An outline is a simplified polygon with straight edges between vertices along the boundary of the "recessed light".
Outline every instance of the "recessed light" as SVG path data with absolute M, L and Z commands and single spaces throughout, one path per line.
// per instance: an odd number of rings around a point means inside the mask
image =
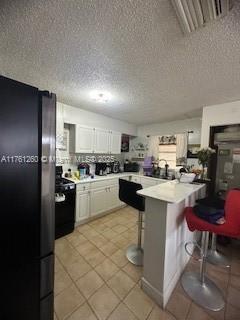
M 100 103 L 107 103 L 111 98 L 112 97 L 110 93 L 105 91 L 93 91 L 91 94 L 92 99 L 97 102 Z

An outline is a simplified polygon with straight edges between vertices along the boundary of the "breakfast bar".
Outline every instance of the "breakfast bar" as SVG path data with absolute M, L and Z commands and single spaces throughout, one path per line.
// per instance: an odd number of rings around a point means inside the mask
M 180 183 L 176 180 L 174 180 L 144 189 L 138 191 L 137 193 L 145 197 L 145 215 L 144 238 L 144 265 L 142 281 L 142 289 L 162 307 L 165 307 L 173 290 L 175 287 L 189 259 L 185 251 L 184 244 L 189 241 L 194 240 L 196 234 L 189 232 L 183 215 L 183 211 L 185 207 L 194 205 L 197 199 L 204 197 L 205 193 L 205 188 L 204 184 L 198 184 Z

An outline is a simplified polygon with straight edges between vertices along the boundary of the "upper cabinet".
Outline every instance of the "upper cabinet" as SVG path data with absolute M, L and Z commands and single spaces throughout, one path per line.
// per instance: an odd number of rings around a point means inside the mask
M 76 125 L 75 132 L 75 152 L 78 153 L 92 153 L 96 150 L 94 150 L 95 144 L 95 129 L 93 128 L 80 125 Z
M 121 152 L 121 133 L 113 131 L 110 131 L 109 138 L 109 152 L 112 154 L 120 154 Z
M 77 153 L 87 153 L 92 154 L 90 153 L 101 154 L 121 154 L 121 133 L 117 132 L 110 131 L 105 129 L 95 128 L 79 125 L 75 125 L 74 135 L 75 144 L 74 142 L 71 151 Z
M 96 128 L 95 131 L 95 141 L 94 152 L 97 153 L 104 154 L 108 154 L 109 152 L 109 130 Z
M 64 143 L 64 126 L 64 122 L 68 124 L 70 128 L 70 132 L 69 141 L 70 152 L 77 153 L 86 153 L 90 154 L 94 153 L 99 154 L 121 154 L 121 132 L 111 131 L 109 129 L 92 127 L 79 124 L 81 120 L 80 118 L 74 119 L 77 122 L 72 122 L 75 114 L 69 116 L 69 109 L 67 113 L 64 107 L 64 105 L 58 102 L 57 104 L 56 125 L 56 148 L 59 149 L 66 150 L 66 143 Z
M 120 154 L 121 152 L 121 133 L 113 131 L 111 131 L 103 129 L 96 128 L 95 131 L 95 146 L 94 151 L 95 153 L 110 154 Z

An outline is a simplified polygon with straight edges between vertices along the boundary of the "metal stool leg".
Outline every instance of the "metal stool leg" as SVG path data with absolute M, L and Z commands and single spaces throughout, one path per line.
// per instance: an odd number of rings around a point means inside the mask
M 181 283 L 185 291 L 191 298 L 195 302 L 201 306 L 207 309 L 214 311 L 219 311 L 224 307 L 225 303 L 221 292 L 218 288 L 213 281 L 212 281 L 205 275 L 206 267 L 206 259 L 208 247 L 209 236 L 209 232 L 203 232 L 202 239 L 202 256 L 200 268 L 200 273 L 188 272 L 184 273 L 181 279 Z
M 224 267 L 230 267 L 230 262 L 227 258 L 227 257 L 222 254 L 221 253 L 217 251 L 216 246 L 217 238 L 216 234 L 212 233 L 211 249 L 208 250 L 207 257 L 207 261 L 212 264 Z
M 142 266 L 143 264 L 143 257 L 142 240 L 142 226 L 143 212 L 139 211 L 138 226 L 138 244 L 136 245 L 132 245 L 127 248 L 126 256 L 129 261 L 133 264 L 138 266 Z

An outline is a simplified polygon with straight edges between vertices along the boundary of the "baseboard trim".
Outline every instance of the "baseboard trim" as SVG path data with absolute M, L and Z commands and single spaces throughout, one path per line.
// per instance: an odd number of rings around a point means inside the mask
M 75 227 L 88 223 L 97 219 L 105 216 L 116 211 L 117 211 L 122 208 L 126 207 L 126 205 L 124 204 L 122 205 L 117 207 L 103 212 L 94 216 L 83 219 L 80 221 L 75 222 Z
M 166 306 L 170 297 L 178 282 L 190 258 L 191 257 L 187 257 L 186 261 L 185 261 L 183 266 L 176 272 L 170 283 L 163 293 L 158 290 L 154 287 L 143 277 L 142 277 L 141 281 L 141 285 L 144 292 L 152 298 L 160 307 L 164 309 Z
M 164 307 L 163 304 L 163 297 L 162 293 L 155 288 L 143 277 L 142 276 L 141 282 L 141 286 L 143 291 L 149 296 L 162 308 Z

